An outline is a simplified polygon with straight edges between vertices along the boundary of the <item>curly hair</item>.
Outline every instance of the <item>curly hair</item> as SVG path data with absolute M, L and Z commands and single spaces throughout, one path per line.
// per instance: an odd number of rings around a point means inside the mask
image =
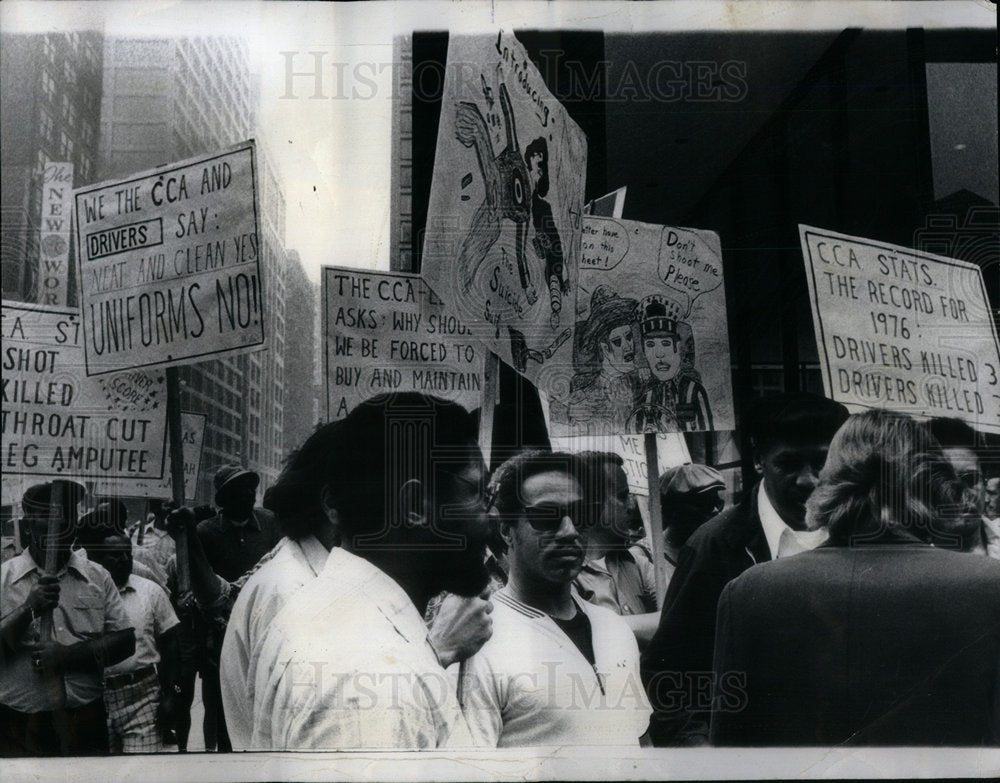
M 917 539 L 924 542 L 955 544 L 962 521 L 975 512 L 975 500 L 968 488 L 959 480 L 937 441 L 926 426 L 905 415 L 882 410 L 872 410 L 850 416 L 834 437 L 817 486 L 807 503 L 807 524 L 811 528 L 827 527 L 831 543 L 841 546 L 875 541 Z

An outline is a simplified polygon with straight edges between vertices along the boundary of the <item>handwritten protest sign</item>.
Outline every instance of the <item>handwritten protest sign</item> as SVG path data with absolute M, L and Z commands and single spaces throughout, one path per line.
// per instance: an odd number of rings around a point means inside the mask
M 185 502 L 196 503 L 197 485 L 200 470 L 204 435 L 207 419 L 205 414 L 182 412 L 181 417 L 183 451 Z M 95 482 L 95 494 L 115 494 L 134 497 L 163 498 L 170 498 L 172 494 L 172 485 L 168 468 L 162 480 L 154 482 L 138 479 L 120 480 L 113 486 L 101 481 Z M 169 438 L 163 442 L 164 454 L 164 466 L 170 467 L 170 449 Z
M 137 370 L 94 378 L 85 377 L 80 316 L 73 310 L 3 302 L 2 309 L 3 358 L 2 401 L 2 465 L 5 476 L 50 478 L 101 479 L 109 488 L 122 487 L 131 479 L 160 480 L 165 474 L 164 454 L 165 426 L 164 384 L 162 374 Z
M 520 43 L 510 34 L 502 31 L 495 36 L 450 36 L 422 266 L 423 277 L 444 302 L 447 313 L 458 316 L 489 349 L 531 380 L 537 378 L 543 365 L 569 361 L 587 149 L 585 136 L 548 89 Z
M 418 391 L 456 402 L 470 410 L 480 406 L 483 379 L 483 352 L 467 328 L 443 308 L 441 301 L 417 274 L 381 273 L 327 266 L 323 268 L 324 354 L 328 421 L 343 418 L 361 401 L 378 394 L 397 391 Z
M 41 304 L 56 306 L 66 306 L 69 276 L 69 255 L 70 245 L 74 166 L 72 162 L 51 162 L 46 165 L 43 173 L 40 240 L 40 289 L 37 296 Z
M 554 450 L 576 453 L 587 451 L 612 452 L 622 457 L 624 470 L 628 479 L 629 491 L 636 495 L 647 496 L 649 492 L 649 484 L 647 470 L 647 463 L 642 435 L 623 434 L 621 435 L 578 437 L 551 437 L 551 445 Z M 684 437 L 681 433 L 657 434 L 658 468 L 661 474 L 668 468 L 690 463 L 691 459 Z
M 924 417 L 958 417 L 981 429 L 1000 433 L 1000 348 L 986 296 L 981 270 L 974 264 L 875 241 L 800 225 L 800 235 L 826 394 L 855 411 L 875 406 Z
M 572 361 L 568 367 L 544 367 L 538 384 L 548 392 L 554 436 L 721 430 L 734 429 L 731 377 L 722 260 L 718 237 L 712 232 L 590 216 L 583 218 L 583 239 Z
M 120 180 L 74 190 L 81 295 L 87 375 L 96 375 L 131 368 L 174 365 L 233 351 L 252 350 L 264 344 L 263 294 L 261 284 L 254 144 L 249 141 L 229 151 L 169 165 Z

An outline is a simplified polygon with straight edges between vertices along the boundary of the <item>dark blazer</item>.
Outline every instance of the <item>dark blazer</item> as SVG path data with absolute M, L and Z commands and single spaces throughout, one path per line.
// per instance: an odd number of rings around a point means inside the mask
M 707 740 L 712 696 L 711 680 L 716 612 L 719 598 L 726 584 L 756 563 L 770 560 L 770 553 L 757 511 L 758 484 L 738 505 L 721 513 L 696 530 L 679 552 L 676 570 L 671 578 L 657 631 L 642 656 L 642 674 L 654 711 L 650 726 L 650 737 L 656 746 L 691 744 Z
M 254 508 L 247 524 L 242 527 L 233 526 L 224 516 L 221 509 L 215 516 L 198 523 L 197 532 L 211 568 L 226 581 L 233 582 L 256 565 L 259 559 L 269 552 L 282 537 L 276 517 L 272 512 L 262 508 Z
M 745 681 L 718 698 L 710 727 L 713 743 L 729 745 L 1000 745 L 1000 563 L 987 557 L 942 550 L 919 544 L 906 547 L 826 547 L 752 568 L 725 588 L 719 606 L 715 663 L 717 675 L 727 672 L 745 675 Z

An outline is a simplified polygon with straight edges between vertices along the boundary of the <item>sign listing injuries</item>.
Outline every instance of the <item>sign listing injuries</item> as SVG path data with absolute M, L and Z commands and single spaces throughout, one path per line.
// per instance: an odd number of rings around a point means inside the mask
M 828 396 L 856 409 L 876 406 L 925 417 L 958 417 L 979 428 L 1000 433 L 1000 347 L 986 296 L 981 270 L 974 264 L 888 244 L 800 225 L 800 235 L 825 386 Z
M 446 313 L 441 301 L 417 274 L 383 273 L 327 266 L 323 268 L 324 357 L 328 420 L 341 419 L 363 400 L 379 394 L 401 391 L 416 391 L 456 402 L 471 410 L 480 404 L 484 372 L 483 351 L 468 329 L 453 315 Z
M 87 375 L 96 375 L 128 368 L 175 365 L 223 353 L 259 348 L 265 343 L 255 171 L 255 148 L 252 141 L 225 152 L 163 167 L 122 180 L 79 189 L 74 192 L 81 296 Z
M 4 302 L 2 309 L 2 410 L 0 416 L 3 473 L 80 479 L 99 478 L 116 488 L 121 480 L 138 478 L 160 480 L 164 475 L 163 445 L 166 433 L 164 384 L 162 374 L 136 370 L 95 378 L 85 377 L 80 316 L 72 310 Z
M 181 412 L 181 422 L 185 500 L 189 503 L 196 502 L 198 476 L 200 471 L 204 435 L 207 419 L 205 413 Z M 172 497 L 172 484 L 169 467 L 171 463 L 169 437 L 163 441 L 165 470 L 163 479 L 156 481 L 149 481 L 141 479 L 121 479 L 112 486 L 100 480 L 96 481 L 95 494 L 115 494 L 134 497 L 167 498 Z

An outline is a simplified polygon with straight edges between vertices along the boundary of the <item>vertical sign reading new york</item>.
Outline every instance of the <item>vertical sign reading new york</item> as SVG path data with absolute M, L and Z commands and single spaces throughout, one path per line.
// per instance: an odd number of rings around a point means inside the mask
M 421 274 L 443 301 L 448 313 L 457 315 L 483 343 L 528 378 L 536 379 L 543 364 L 568 362 L 575 298 L 575 278 L 580 248 L 580 226 L 587 152 L 585 136 L 550 92 L 520 43 L 510 34 L 501 32 L 494 36 L 450 37 Z
M 225 152 L 172 164 L 116 181 L 83 188 L 74 192 L 87 375 L 97 375 L 127 368 L 172 365 L 263 346 L 264 334 L 254 153 L 252 140 Z

